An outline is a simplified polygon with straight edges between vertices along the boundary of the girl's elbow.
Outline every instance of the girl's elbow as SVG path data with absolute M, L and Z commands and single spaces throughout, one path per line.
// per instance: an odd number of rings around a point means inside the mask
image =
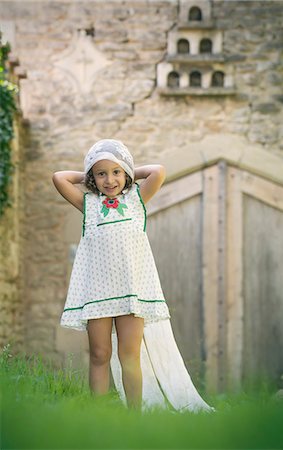
M 166 170 L 164 166 L 162 165 L 158 165 L 158 172 L 159 176 L 163 183 L 164 179 L 165 181 L 166 175 Z
M 52 177 L 53 179 L 55 178 L 59 179 L 57 178 L 61 178 L 64 177 L 65 173 L 64 171 L 57 171 L 55 172 L 54 172 Z
M 61 176 L 61 172 L 60 171 L 58 172 L 54 172 L 52 176 L 52 180 L 55 185 L 59 182 L 57 181 L 60 181 Z
M 58 180 L 58 172 L 54 172 L 52 176 L 52 181 L 55 182 L 56 180 L 57 178 Z

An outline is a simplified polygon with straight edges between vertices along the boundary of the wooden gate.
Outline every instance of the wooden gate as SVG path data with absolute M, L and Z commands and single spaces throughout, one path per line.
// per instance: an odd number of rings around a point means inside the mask
M 277 382 L 283 372 L 283 189 L 281 185 L 227 164 L 223 159 L 216 164 L 166 184 L 148 205 L 148 233 L 166 299 L 171 312 L 173 330 L 176 340 L 192 378 L 199 387 L 205 381 L 206 388 L 212 392 L 240 386 L 244 378 L 266 376 Z

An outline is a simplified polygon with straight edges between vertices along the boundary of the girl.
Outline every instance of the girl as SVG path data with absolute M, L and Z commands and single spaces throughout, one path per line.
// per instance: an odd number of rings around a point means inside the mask
M 180 389 L 184 385 L 188 394 L 188 374 L 181 359 L 169 325 L 170 314 L 161 288 L 157 270 L 146 233 L 146 209 L 145 205 L 160 188 L 165 178 L 164 166 L 158 165 L 147 165 L 135 169 L 132 156 L 127 148 L 122 142 L 111 139 L 102 139 L 91 147 L 85 158 L 84 165 L 84 172 L 64 171 L 54 173 L 53 182 L 62 196 L 83 213 L 82 236 L 77 250 L 72 272 L 66 301 L 61 320 L 61 326 L 81 330 L 87 330 L 89 343 L 90 362 L 89 371 L 89 386 L 96 396 L 108 393 L 110 374 L 110 363 L 115 384 L 122 398 L 126 397 L 127 407 L 140 410 L 145 406 L 156 403 L 164 404 L 164 400 L 154 374 L 165 363 L 170 370 L 166 377 L 165 386 L 173 375 Z M 209 409 L 208 405 L 197 395 L 194 387 L 190 381 L 189 401 L 180 390 L 181 408 L 192 405 L 192 397 L 199 408 Z M 167 339 L 168 349 L 171 347 L 170 355 L 163 352 L 163 361 L 157 361 L 154 355 L 158 333 L 161 339 Z M 75 184 L 84 183 L 88 191 L 83 193 Z M 167 322 L 167 327 L 153 328 L 149 326 Z M 117 333 L 117 348 L 112 349 Z M 159 344 L 157 360 L 162 349 Z M 145 342 L 145 330 L 149 331 Z M 176 407 L 180 410 L 180 398 Z M 134 181 L 142 179 L 140 185 Z

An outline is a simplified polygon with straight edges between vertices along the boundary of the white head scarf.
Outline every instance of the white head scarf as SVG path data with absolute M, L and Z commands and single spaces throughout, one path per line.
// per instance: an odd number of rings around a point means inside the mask
M 95 143 L 89 150 L 84 160 L 84 170 L 86 175 L 96 162 L 104 159 L 113 161 L 120 165 L 131 178 L 134 181 L 134 163 L 133 158 L 128 149 L 121 141 L 112 139 L 102 139 Z

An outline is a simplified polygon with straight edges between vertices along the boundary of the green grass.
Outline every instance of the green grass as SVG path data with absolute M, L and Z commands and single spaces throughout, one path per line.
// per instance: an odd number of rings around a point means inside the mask
M 274 398 L 274 388 L 265 383 L 259 390 L 246 390 L 237 395 L 229 393 L 211 397 L 205 399 L 218 410 L 214 413 L 203 413 L 193 414 L 188 412 L 173 414 L 169 411 L 154 410 L 143 414 L 128 410 L 121 402 L 116 392 L 112 389 L 106 397 L 97 398 L 90 394 L 87 381 L 80 371 L 76 371 L 69 365 L 66 369 L 56 370 L 40 356 L 28 357 L 22 354 L 9 356 L 11 351 L 7 346 L 0 356 L 1 396 L 1 449 L 172 449 L 283 449 L 283 402 Z

